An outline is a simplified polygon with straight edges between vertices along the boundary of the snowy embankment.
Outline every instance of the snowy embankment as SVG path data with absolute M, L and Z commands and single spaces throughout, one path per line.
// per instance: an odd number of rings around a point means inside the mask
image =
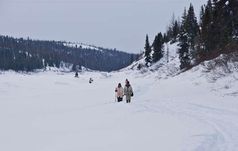
M 0 74 L 0 150 L 7 151 L 91 151 L 159 151 L 236 151 L 238 147 L 238 74 L 237 70 L 227 73 L 222 76 L 214 78 L 214 73 L 211 71 L 207 71 L 208 66 L 199 66 L 189 71 L 179 74 L 176 65 L 176 57 L 167 65 L 159 67 L 161 70 L 155 71 L 151 70 L 143 73 L 139 71 L 125 69 L 119 72 L 110 73 L 90 72 L 84 72 L 79 74 L 79 78 L 74 78 L 72 73 L 46 72 L 31 74 L 20 74 L 12 72 L 7 72 Z M 118 103 L 115 102 L 115 97 L 114 90 L 118 82 L 124 83 L 126 77 L 130 80 L 134 90 L 134 96 L 131 104 L 126 104 L 125 101 Z M 161 72 L 167 68 L 174 72 L 167 73 Z M 91 76 L 95 81 L 91 84 L 87 83 Z

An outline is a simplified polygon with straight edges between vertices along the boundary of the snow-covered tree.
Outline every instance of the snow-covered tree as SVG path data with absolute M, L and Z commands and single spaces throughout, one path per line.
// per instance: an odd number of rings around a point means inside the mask
M 206 53 L 212 50 L 212 46 L 213 44 L 212 39 L 213 39 L 212 35 L 213 31 L 212 27 L 213 23 L 213 9 L 211 0 L 208 0 L 207 5 L 205 7 L 204 13 L 201 17 L 201 35 L 202 43 L 204 50 Z
M 184 69 L 188 68 L 190 65 L 189 49 L 189 47 L 188 36 L 186 32 L 181 32 L 179 36 L 179 48 L 180 46 L 178 53 L 179 51 L 180 64 L 180 68 L 181 70 Z
M 161 32 L 157 35 L 156 36 L 152 45 L 153 50 L 152 61 L 155 63 L 160 60 L 163 56 L 164 53 L 163 48 L 163 37 Z
M 147 34 L 146 36 L 146 40 L 144 50 L 145 48 L 145 59 L 146 65 L 148 68 L 149 64 L 151 64 L 152 60 L 151 55 L 152 50 L 149 42 L 149 38 Z
M 186 19 L 186 29 L 185 29 L 188 34 L 188 38 L 190 39 L 188 39 L 191 50 L 193 50 L 194 52 L 195 48 L 195 39 L 198 35 L 199 31 L 199 27 L 198 24 L 197 19 L 194 12 L 194 8 L 192 4 L 190 4 L 190 7 L 189 7 Z
M 187 19 L 187 13 L 185 8 L 182 18 L 181 30 L 179 36 L 179 47 L 180 47 L 178 51 L 180 60 L 180 69 L 184 69 L 188 67 L 190 65 L 189 48 L 189 36 L 187 31 L 188 27 L 186 26 L 188 26 Z

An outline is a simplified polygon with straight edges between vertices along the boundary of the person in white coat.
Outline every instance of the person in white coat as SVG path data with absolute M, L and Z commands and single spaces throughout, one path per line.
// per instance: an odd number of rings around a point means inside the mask
M 126 97 L 126 103 L 130 103 L 131 102 L 131 98 L 134 94 L 133 95 L 133 90 L 128 80 L 126 80 L 126 84 L 124 88 L 124 94 Z
M 123 86 L 122 88 L 121 83 L 119 83 L 115 90 L 118 103 L 119 101 L 120 103 L 123 99 L 124 92 L 123 91 Z

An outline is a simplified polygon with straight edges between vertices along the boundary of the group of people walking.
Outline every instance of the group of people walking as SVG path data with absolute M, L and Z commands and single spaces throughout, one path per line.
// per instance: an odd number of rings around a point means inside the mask
M 115 90 L 117 99 L 117 102 L 119 102 L 123 101 L 123 96 L 126 96 L 126 103 L 130 103 L 131 102 L 131 98 L 134 94 L 133 93 L 132 85 L 131 87 L 129 80 L 128 82 L 128 79 L 126 79 L 124 89 L 121 84 L 122 83 L 119 83 Z

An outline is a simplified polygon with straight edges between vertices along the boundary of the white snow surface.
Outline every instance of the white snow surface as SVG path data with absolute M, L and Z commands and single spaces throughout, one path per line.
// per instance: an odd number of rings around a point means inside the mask
M 150 70 L 139 71 L 133 68 L 135 64 L 118 72 L 107 73 L 92 71 L 86 71 L 79 73 L 79 78 L 74 78 L 74 73 L 64 73 L 57 71 L 52 71 L 24 74 L 26 73 L 4 72 L 0 72 L 0 151 L 7 151 L 123 151 L 237 151 L 238 143 L 238 65 L 233 63 L 228 63 L 227 68 L 230 69 L 228 73 L 224 68 L 215 67 L 215 70 L 208 70 L 213 61 L 206 62 L 186 72 L 180 73 L 178 69 L 178 58 L 176 52 L 176 43 L 171 49 L 169 63 L 162 60 L 148 69 Z M 126 77 L 130 81 L 134 91 L 134 96 L 131 104 L 126 104 L 125 101 L 119 103 L 115 102 L 115 87 L 120 82 L 124 85 Z M 90 77 L 95 80 L 91 85 L 88 81 Z
M 160 150 L 167 151 L 236 151 L 238 146 L 238 104 L 237 100 L 238 94 L 237 72 L 218 79 L 214 82 L 209 79 L 206 73 L 202 73 L 201 69 L 195 69 L 173 77 L 163 78 L 158 78 L 155 73 L 139 74 L 133 71 L 108 73 L 92 72 L 86 72 L 79 74 L 79 78 L 74 78 L 72 73 L 46 72 L 27 74 L 11 72 L 2 72 L 0 75 L 0 150 L 7 151 L 77 151 L 81 150 L 86 151 L 92 151 L 96 150 L 105 151 L 130 151 L 134 150 L 141 151 L 156 151 Z M 130 80 L 133 87 L 135 96 L 132 99 L 132 103 L 127 105 L 124 101 L 120 103 L 115 103 L 115 98 L 114 89 L 119 81 L 124 84 L 126 77 Z M 95 81 L 91 84 L 87 83 L 91 76 Z

